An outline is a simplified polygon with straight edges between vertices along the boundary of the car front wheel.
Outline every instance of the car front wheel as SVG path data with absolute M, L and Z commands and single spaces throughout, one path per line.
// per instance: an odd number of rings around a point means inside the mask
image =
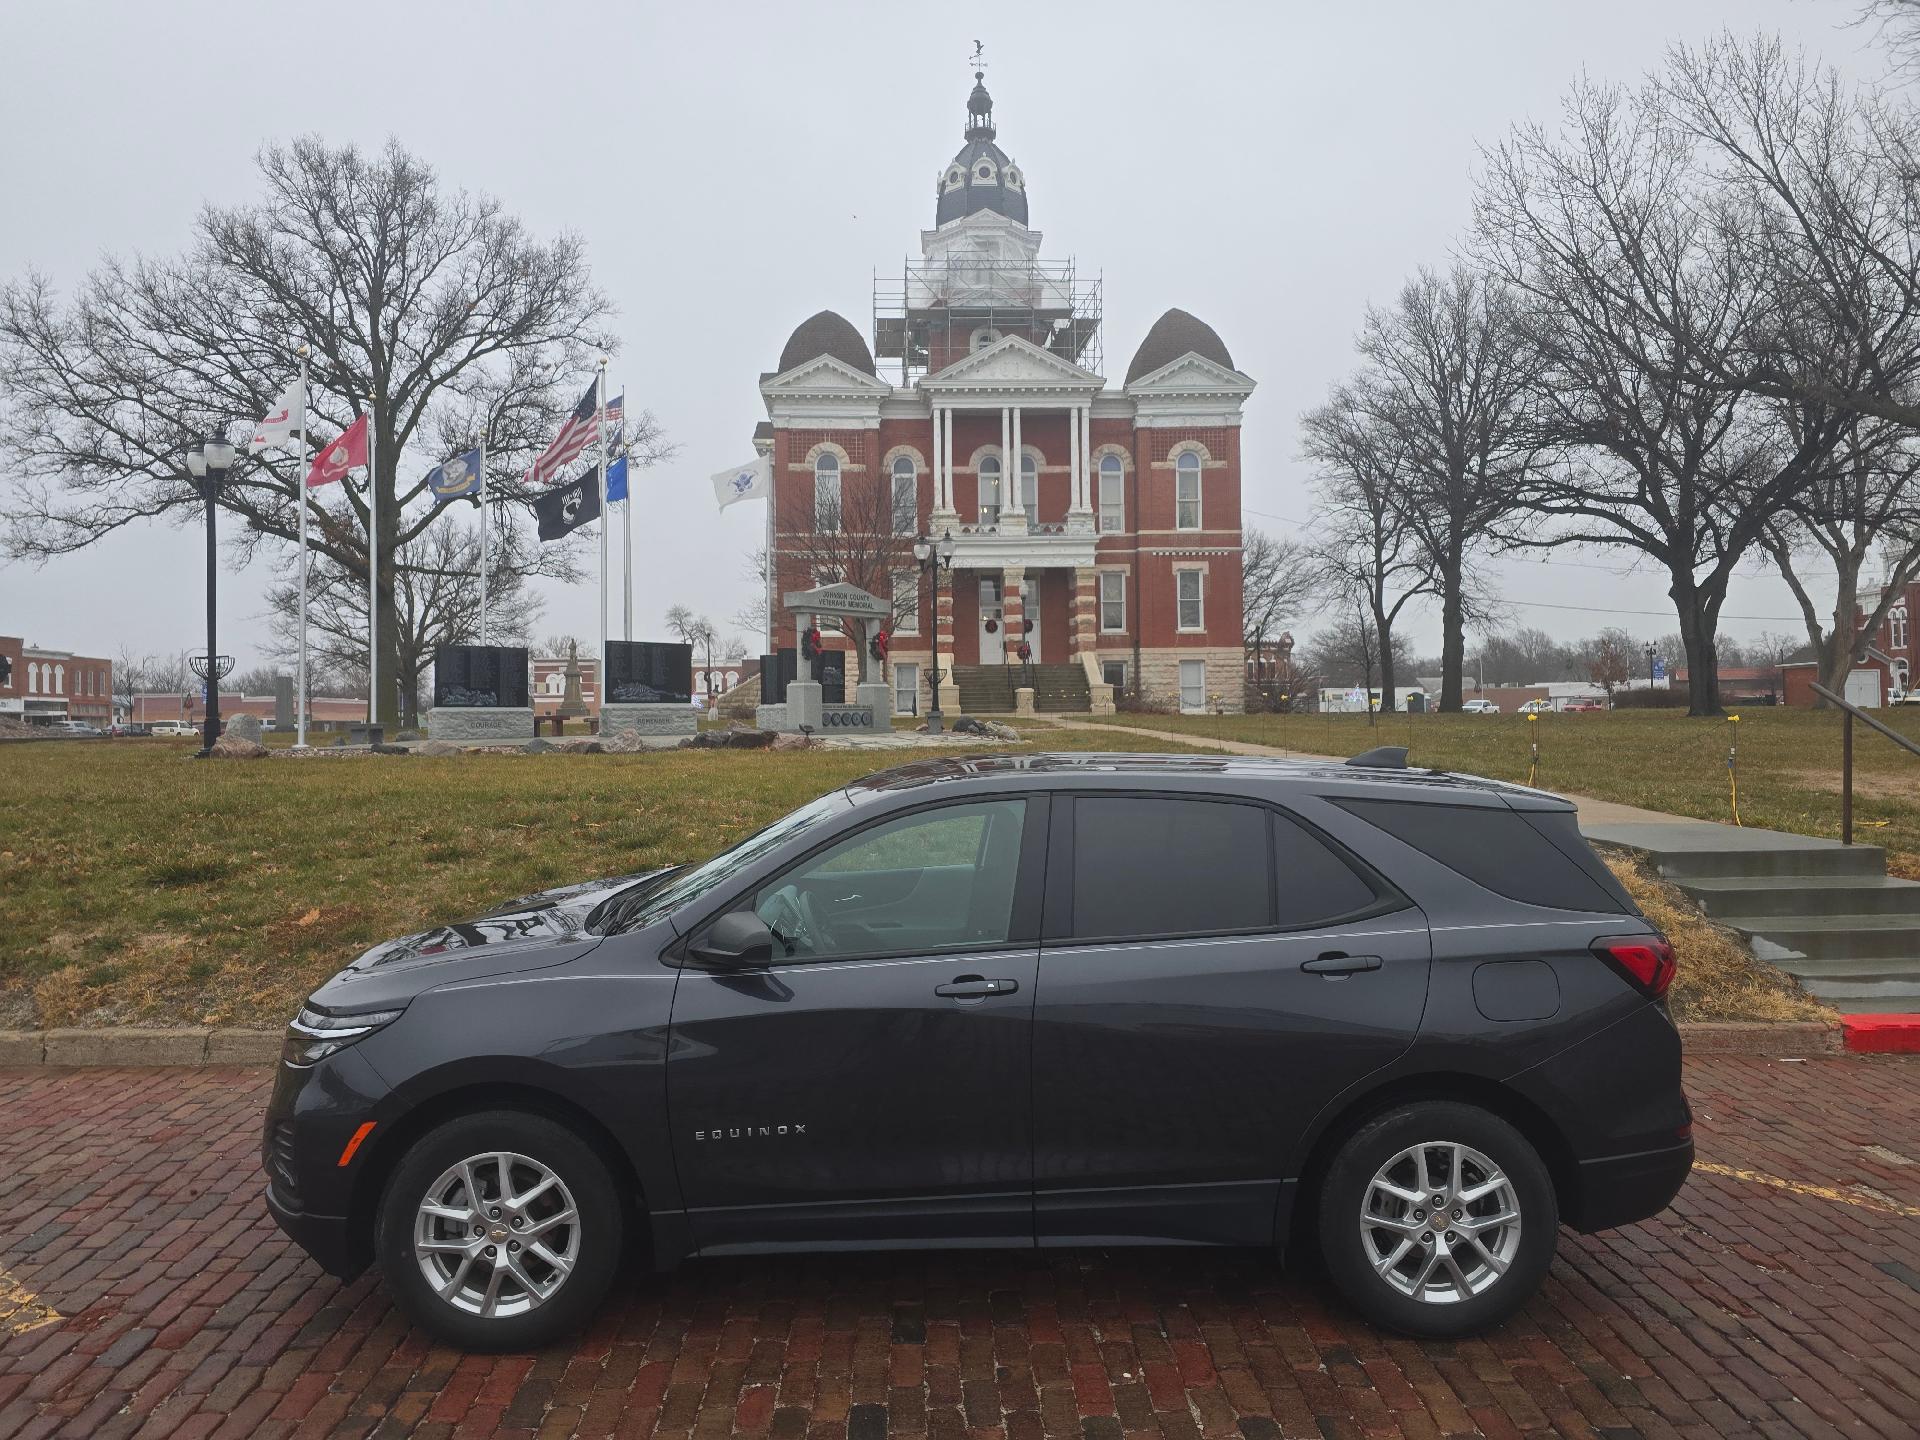
M 1455 1102 L 1419 1102 L 1376 1116 L 1345 1142 L 1328 1169 L 1319 1199 L 1320 1238 L 1329 1272 L 1348 1301 L 1375 1323 L 1423 1337 L 1450 1338 L 1477 1332 L 1512 1316 L 1539 1288 L 1554 1253 L 1559 1220 L 1551 1178 L 1535 1150 L 1514 1127 L 1486 1110 Z
M 416 1322 L 449 1342 L 471 1350 L 511 1350 L 537 1347 L 583 1324 L 604 1297 L 618 1266 L 623 1240 L 623 1210 L 615 1183 L 602 1159 L 572 1131 L 550 1119 L 521 1111 L 499 1110 L 459 1117 L 427 1133 L 408 1150 L 387 1184 L 378 1218 L 376 1248 L 384 1273 L 399 1303 Z

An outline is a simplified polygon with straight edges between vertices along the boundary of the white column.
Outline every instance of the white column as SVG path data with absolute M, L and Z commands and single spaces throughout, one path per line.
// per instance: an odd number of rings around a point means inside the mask
M 1082 489 L 1083 507 L 1089 510 L 1094 508 L 1094 497 L 1092 487 L 1093 469 L 1091 459 L 1091 403 L 1081 408 L 1080 422 L 1082 439 L 1081 443 Z
M 1023 509 L 1024 501 L 1023 475 L 1024 471 L 1024 454 L 1022 432 L 1022 408 L 1016 405 L 1012 409 L 1012 435 L 1010 479 L 1011 488 L 1010 492 L 1012 508 Z M 1010 503 L 1003 497 L 1003 505 Z
M 943 457 L 942 444 L 942 410 L 936 405 L 931 409 L 932 431 L 931 451 L 932 481 L 932 511 L 936 513 L 942 508 Z
M 1010 407 L 1003 407 L 1001 417 L 1000 476 L 1000 490 L 998 498 L 1001 515 L 1004 516 L 1008 508 L 1008 497 L 1009 473 L 1012 438 L 1012 411 Z
M 1069 452 L 1069 471 L 1070 481 L 1069 512 L 1082 509 L 1080 423 L 1080 407 L 1069 408 L 1070 435 Z

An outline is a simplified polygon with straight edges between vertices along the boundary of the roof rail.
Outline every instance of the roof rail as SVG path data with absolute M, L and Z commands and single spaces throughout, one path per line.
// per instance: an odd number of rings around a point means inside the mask
M 1382 746 L 1371 749 L 1344 762 L 1348 767 L 1403 770 L 1407 768 L 1408 748 L 1403 746 Z

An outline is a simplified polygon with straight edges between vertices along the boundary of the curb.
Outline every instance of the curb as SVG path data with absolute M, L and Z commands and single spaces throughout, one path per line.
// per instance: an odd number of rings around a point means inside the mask
M 208 1065 L 267 1065 L 278 1061 L 284 1031 L 202 1027 L 172 1028 L 109 1027 L 96 1029 L 60 1028 L 43 1031 L 0 1031 L 0 1066 L 39 1065 L 63 1067 L 188 1067 Z
M 1846 1051 L 1854 1053 L 1885 1054 L 1920 1054 L 1920 1014 L 1862 1014 L 1843 1017 Z
M 62 1067 L 174 1067 L 271 1065 L 278 1061 L 283 1035 L 281 1030 L 197 1027 L 167 1029 L 116 1027 L 95 1029 L 68 1028 L 39 1031 L 0 1031 L 0 1067 L 40 1065 Z M 1677 1026 L 1688 1054 L 1835 1055 L 1847 1053 L 1920 1053 L 1920 1015 L 1849 1016 L 1836 1023 L 1815 1021 L 1783 1023 L 1682 1022 Z
M 1819 1055 L 1844 1053 L 1842 1023 L 1817 1021 L 1769 1023 L 1727 1022 L 1682 1022 L 1678 1024 L 1685 1052 L 1693 1055 L 1728 1054 L 1779 1056 L 1786 1055 Z

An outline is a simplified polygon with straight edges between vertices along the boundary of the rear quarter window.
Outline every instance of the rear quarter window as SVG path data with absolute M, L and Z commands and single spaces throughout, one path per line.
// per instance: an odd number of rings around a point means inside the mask
M 1564 824 L 1536 827 L 1527 815 L 1513 809 L 1366 799 L 1333 799 L 1334 804 L 1487 889 L 1512 900 L 1552 909 L 1630 914 L 1634 907 L 1575 830 L 1573 815 L 1539 817 L 1543 821 L 1559 818 Z M 1584 863 L 1567 853 L 1574 846 L 1584 855 Z

